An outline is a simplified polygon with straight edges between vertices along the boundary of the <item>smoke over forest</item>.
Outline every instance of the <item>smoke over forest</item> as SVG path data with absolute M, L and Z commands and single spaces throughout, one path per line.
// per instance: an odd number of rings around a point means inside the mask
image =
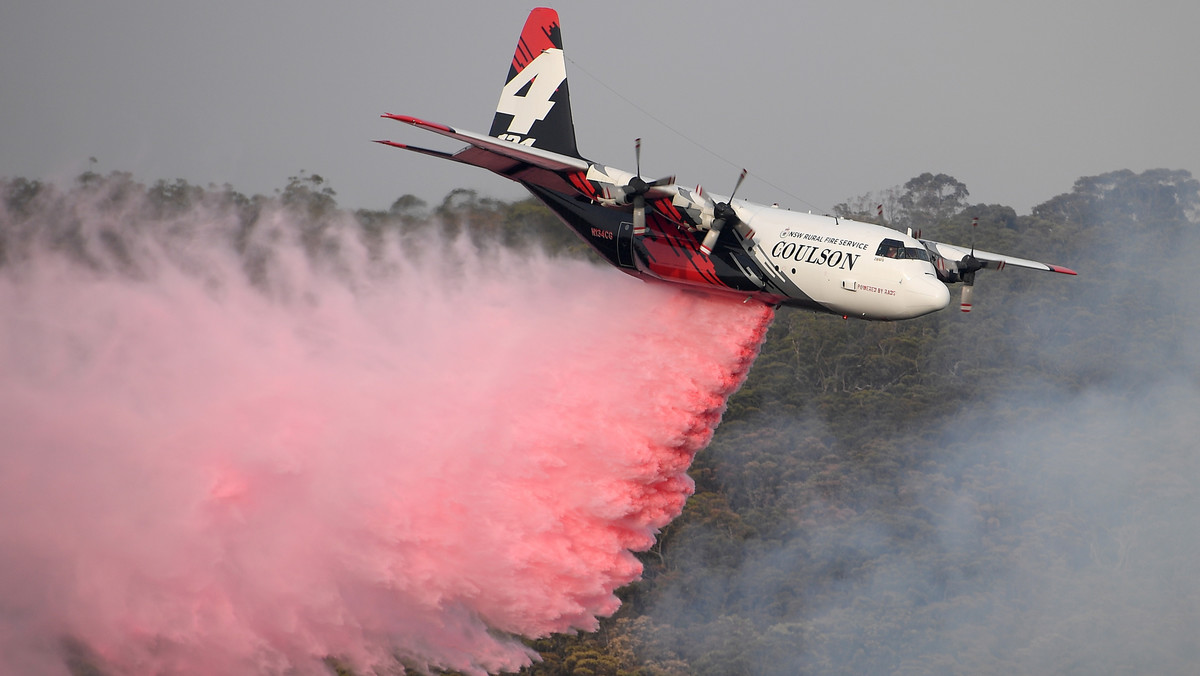
M 538 207 L 453 193 L 432 209 L 407 196 L 386 212 L 346 212 L 318 176 L 296 178 L 275 198 L 245 197 L 229 189 L 87 174 L 65 189 L 22 179 L 6 180 L 0 226 L 0 549 L 0 650 L 7 669 L 35 673 L 369 673 L 371 668 L 543 674 L 1192 674 L 1200 660 L 1200 586 L 1193 572 L 1200 553 L 1198 304 L 1185 281 L 1200 219 L 1200 185 L 1187 172 L 1161 170 L 1087 177 L 1023 217 L 1001 205 L 970 205 L 966 187 L 941 174 L 838 205 L 841 213 L 869 220 L 883 202 L 889 225 L 922 227 L 924 236 L 1073 267 L 1078 279 L 1018 270 L 980 273 L 974 309 L 886 325 L 724 302 L 642 283 L 586 261 L 572 235 Z
M 665 536 L 666 564 L 649 572 L 656 577 L 635 617 L 638 655 L 676 673 L 833 674 L 1188 674 L 1200 663 L 1200 584 L 1193 573 L 1200 554 L 1200 491 L 1198 305 L 1184 280 L 1196 248 L 1200 185 L 1184 171 L 1121 172 L 1080 179 L 1072 189 L 1019 217 L 1009 207 L 967 204 L 965 187 L 945 177 L 918 176 L 903 189 L 867 195 L 860 204 L 888 203 L 897 224 L 925 228 L 923 236 L 1070 265 L 1081 273 L 1073 279 L 1008 271 L 980 275 L 975 313 L 944 313 L 897 325 L 846 323 L 798 313 L 780 313 L 744 388 L 733 399 L 720 432 L 692 469 L 700 488 Z

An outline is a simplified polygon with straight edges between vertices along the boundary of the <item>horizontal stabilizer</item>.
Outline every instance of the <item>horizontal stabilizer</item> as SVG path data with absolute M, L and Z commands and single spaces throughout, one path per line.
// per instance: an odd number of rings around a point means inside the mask
M 388 140 L 376 140 L 375 142 L 385 145 L 411 151 L 444 159 L 454 160 L 454 155 L 450 153 L 396 142 Z
M 590 165 L 587 161 L 580 158 L 556 153 L 472 132 L 458 130 L 448 126 L 425 121 L 411 116 L 384 114 L 383 117 L 402 122 L 467 143 L 474 147 L 546 170 L 555 172 L 574 171 L 586 171 Z M 415 149 L 404 145 L 389 142 L 385 144 L 430 154 L 434 153 Z

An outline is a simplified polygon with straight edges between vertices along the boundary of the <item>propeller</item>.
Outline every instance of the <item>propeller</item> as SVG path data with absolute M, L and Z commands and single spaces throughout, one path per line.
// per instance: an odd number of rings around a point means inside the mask
M 974 217 L 972 224 L 971 252 L 958 262 L 958 272 L 963 285 L 961 291 L 960 310 L 966 314 L 972 310 L 973 290 L 976 272 L 984 267 L 984 263 L 975 257 L 975 234 L 978 223 L 978 217 Z
M 739 233 L 745 238 L 751 237 L 754 233 L 738 217 L 731 203 L 747 175 L 747 171 L 743 169 L 733 191 L 727 201 L 714 204 L 713 210 L 714 216 L 711 226 L 701 245 L 700 250 L 706 256 L 711 254 L 712 249 L 716 244 L 723 228 L 732 221 L 735 226 L 739 226 Z
M 632 196 L 634 236 L 646 235 L 645 214 L 646 203 L 645 196 L 652 188 L 673 184 L 675 180 L 674 176 L 663 177 L 647 183 L 642 177 L 640 171 L 641 138 L 636 138 L 635 145 L 636 174 L 623 189 L 626 194 Z

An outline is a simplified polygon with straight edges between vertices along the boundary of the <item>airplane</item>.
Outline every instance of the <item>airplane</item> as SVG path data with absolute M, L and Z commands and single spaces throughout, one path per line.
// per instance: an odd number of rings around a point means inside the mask
M 454 154 L 382 139 L 378 143 L 481 168 L 520 183 L 608 262 L 630 275 L 756 300 L 774 306 L 792 306 L 841 316 L 884 321 L 911 319 L 947 308 L 951 300 L 947 284 L 962 283 L 961 311 L 970 312 L 976 273 L 1011 266 L 1074 275 L 1078 273 L 1064 267 L 927 240 L 880 225 L 834 216 L 810 214 L 734 199 L 746 175 L 744 169 L 728 198 L 676 184 L 674 175 L 647 181 L 640 172 L 640 139 L 635 142 L 636 171 L 631 172 L 595 163 L 579 154 L 576 144 L 559 16 L 552 8 L 535 8 L 529 15 L 520 36 L 488 135 L 484 135 L 404 115 L 382 115 L 468 144 Z

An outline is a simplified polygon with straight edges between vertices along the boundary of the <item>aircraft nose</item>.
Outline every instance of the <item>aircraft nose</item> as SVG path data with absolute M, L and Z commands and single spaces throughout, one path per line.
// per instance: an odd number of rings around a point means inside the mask
M 941 310 L 948 306 L 950 302 L 950 293 L 948 288 L 934 276 L 923 276 L 918 278 L 911 279 L 907 285 L 909 294 L 908 305 L 912 318 Z

